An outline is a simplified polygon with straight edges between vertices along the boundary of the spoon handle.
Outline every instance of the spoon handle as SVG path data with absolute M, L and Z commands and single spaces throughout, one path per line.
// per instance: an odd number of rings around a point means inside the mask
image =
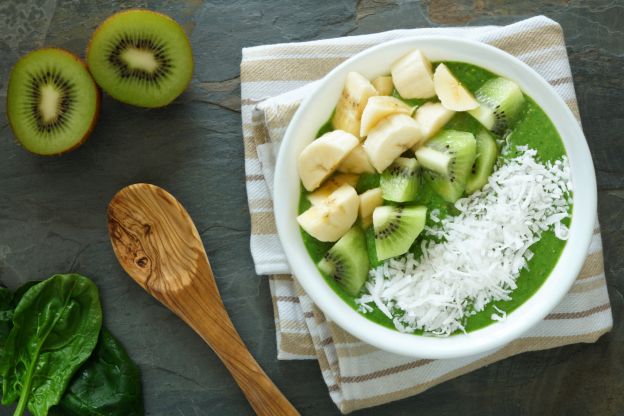
M 230 372 L 256 413 L 262 416 L 296 416 L 298 412 L 265 373 L 253 357 L 235 329 L 219 296 L 215 296 L 216 286 L 211 285 L 212 273 L 208 265 L 207 269 L 202 268 L 196 272 L 210 274 L 211 279 L 195 279 L 193 284 L 183 289 L 186 293 L 175 296 L 185 302 L 168 302 L 164 299 L 160 300 L 169 307 L 193 329 L 215 352 Z

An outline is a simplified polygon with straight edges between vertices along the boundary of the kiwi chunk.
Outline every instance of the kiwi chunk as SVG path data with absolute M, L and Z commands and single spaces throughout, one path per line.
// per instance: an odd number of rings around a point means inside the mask
M 496 133 L 501 134 L 511 127 L 513 123 L 517 118 L 524 103 L 524 96 L 519 86 L 515 82 L 500 77 L 491 79 L 484 84 L 475 92 L 475 96 L 480 105 L 478 108 L 467 112 L 477 119 L 487 129 Z
M 427 208 L 423 206 L 382 206 L 375 209 L 373 216 L 373 223 L 375 234 L 375 246 L 378 261 L 401 255 L 406 253 L 422 231 L 425 225 Z
M 34 51 L 21 58 L 13 68 L 9 78 L 7 97 L 7 115 L 14 134 L 21 145 L 30 152 L 41 155 L 58 155 L 69 151 L 77 147 L 87 139 L 97 121 L 100 105 L 100 93 L 85 65 L 78 57 L 61 49 L 47 48 Z
M 425 180 L 430 184 L 431 188 L 445 200 L 452 203 L 456 201 L 463 195 L 468 177 L 475 161 L 476 153 L 476 141 L 472 133 L 453 130 L 443 130 L 427 142 L 426 147 L 440 153 L 447 154 L 450 158 L 445 174 L 431 170 L 427 170 L 423 173 Z M 426 166 L 429 164 L 425 157 L 420 152 L 418 155 L 421 166 Z
M 399 157 L 381 174 L 380 185 L 383 197 L 385 200 L 397 202 L 405 202 L 414 200 L 417 195 L 419 187 L 419 166 L 417 160 L 413 158 L 407 158 Z
M 357 295 L 367 279 L 369 267 L 369 261 L 367 250 L 365 234 L 360 227 L 356 225 L 352 228 L 334 244 L 319 262 L 318 267 L 322 272 L 335 279 L 338 284 L 351 296 Z
M 169 104 L 185 90 L 191 80 L 193 69 L 193 62 L 191 46 L 185 32 L 177 22 L 165 15 L 147 10 L 130 10 L 117 13 L 102 23 L 90 40 L 87 52 L 87 61 L 92 74 L 99 86 L 114 98 L 128 104 L 144 107 L 160 107 Z
M 416 150 L 415 155 L 423 168 L 446 175 L 448 173 L 451 160 L 451 156 L 447 153 L 441 152 L 425 146 Z
M 466 183 L 466 187 L 465 190 L 466 194 L 471 194 L 480 189 L 487 183 L 489 177 L 493 170 L 498 154 L 498 148 L 495 138 L 487 131 L 482 129 L 476 136 L 477 155 Z
M 375 268 L 379 266 L 382 262 L 377 258 L 375 238 L 375 234 L 374 227 L 368 227 L 365 232 L 366 241 L 368 256 L 370 264 L 370 267 Z

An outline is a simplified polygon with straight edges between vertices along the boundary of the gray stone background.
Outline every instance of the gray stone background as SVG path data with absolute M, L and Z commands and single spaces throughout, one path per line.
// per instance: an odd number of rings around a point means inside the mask
M 166 13 L 181 22 L 190 35 L 196 62 L 194 80 L 186 93 L 166 109 L 151 110 L 129 107 L 104 96 L 100 122 L 88 142 L 77 151 L 57 159 L 32 156 L 16 145 L 5 117 L 0 115 L 0 281 L 13 289 L 24 281 L 44 278 L 56 272 L 80 272 L 94 279 L 101 289 L 107 326 L 121 339 L 142 370 L 147 415 L 244 415 L 252 413 L 239 390 L 209 348 L 185 325 L 131 281 L 116 263 L 106 232 L 106 206 L 116 191 L 131 183 L 145 181 L 166 187 L 184 203 L 199 228 L 231 318 L 256 358 L 304 416 L 338 414 L 327 393 L 316 362 L 277 362 L 272 311 L 267 280 L 255 275 L 249 251 L 249 218 L 246 202 L 239 106 L 239 65 L 242 46 L 362 34 L 392 29 L 448 25 L 505 24 L 541 13 L 560 22 L 564 28 L 584 129 L 593 154 L 599 184 L 599 212 L 605 249 L 606 270 L 615 321 L 614 330 L 594 345 L 579 345 L 520 355 L 448 382 L 410 399 L 356 413 L 363 415 L 624 415 L 624 328 L 622 324 L 624 280 L 624 138 L 624 88 L 624 2 L 620 0 L 472 1 L 342 0 L 324 1 L 288 0 L 154 1 L 0 0 L 0 112 L 4 113 L 6 84 L 10 68 L 22 54 L 43 46 L 60 46 L 81 55 L 93 30 L 107 15 L 124 8 L 145 7 Z M 5 407 L 0 414 L 12 413 Z

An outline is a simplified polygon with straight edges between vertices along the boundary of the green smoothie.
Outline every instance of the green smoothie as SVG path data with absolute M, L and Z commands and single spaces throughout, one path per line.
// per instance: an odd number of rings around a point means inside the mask
M 538 242 L 529 247 L 534 254 L 528 263 L 528 268 L 523 268 L 516 281 L 518 287 L 511 294 L 512 300 L 491 302 L 482 311 L 466 319 L 465 327 L 468 332 L 484 327 L 492 323 L 491 316 L 496 313 L 495 306 L 508 313 L 512 312 L 534 294 L 551 273 L 559 258 L 566 242 L 555 237 L 553 231 L 545 231 Z M 557 160 L 566 154 L 564 146 L 556 129 L 544 111 L 529 97 L 525 95 L 525 102 L 522 112 L 506 141 L 511 147 L 525 145 L 537 150 L 538 156 L 543 162 Z M 493 73 L 471 64 L 456 62 L 444 62 L 456 77 L 471 91 L 475 91 L 489 79 L 496 77 Z M 438 209 L 440 218 L 456 214 L 453 204 L 447 203 L 423 181 L 416 201 L 409 204 L 426 206 L 429 210 Z M 459 112 L 443 128 L 471 132 L 475 134 L 482 128 L 479 122 L 465 112 Z M 320 242 L 301 230 L 304 243 L 313 261 L 317 264 L 334 243 Z M 323 275 L 329 286 L 350 306 L 357 311 L 356 297 L 348 295 L 331 277 Z M 379 174 L 365 174 L 360 177 L 357 187 L 358 194 L 378 186 Z M 395 329 L 393 322 L 373 305 L 373 311 L 361 314 L 371 320 L 387 327 Z M 299 214 L 311 207 L 306 192 L 302 185 L 299 206 Z M 417 259 L 420 255 L 421 242 L 429 238 L 422 232 L 413 245 L 411 250 Z M 374 234 L 371 227 L 366 231 L 369 247 L 374 247 Z M 320 128 L 318 136 L 332 130 L 331 122 L 329 122 Z M 411 105 L 421 105 L 425 100 L 403 100 Z M 371 259 L 371 267 L 376 267 L 378 263 Z M 428 217 L 428 226 L 434 225 Z M 369 249 L 369 253 L 374 254 L 374 249 Z M 564 221 L 568 226 L 570 221 Z

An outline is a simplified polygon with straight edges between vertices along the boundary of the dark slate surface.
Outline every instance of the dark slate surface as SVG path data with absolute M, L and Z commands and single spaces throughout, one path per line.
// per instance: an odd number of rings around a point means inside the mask
M 624 415 L 624 328 L 622 324 L 624 280 L 624 139 L 622 71 L 624 64 L 624 3 L 620 1 L 569 2 L 564 0 L 499 2 L 446 0 L 431 2 L 376 0 L 311 2 L 306 0 L 246 1 L 157 0 L 153 1 L 4 0 L 0 4 L 0 108 L 4 114 L 4 94 L 9 69 L 21 54 L 45 45 L 64 47 L 81 55 L 94 28 L 104 17 L 121 8 L 147 7 L 172 15 L 189 31 L 197 64 L 192 87 L 167 109 L 147 110 L 129 107 L 104 96 L 100 123 L 86 145 L 65 157 L 48 159 L 31 156 L 16 145 L 5 118 L 0 116 L 0 281 L 13 288 L 27 280 L 43 278 L 57 272 L 77 271 L 94 278 L 101 290 L 108 325 L 123 342 L 142 369 L 147 415 L 239 415 L 252 414 L 241 393 L 210 349 L 185 325 L 136 286 L 118 267 L 107 238 L 105 212 L 108 201 L 120 187 L 142 180 L 160 185 L 175 193 L 195 219 L 212 262 L 224 300 L 241 335 L 263 367 L 304 415 L 338 414 L 324 385 L 316 362 L 277 362 L 268 281 L 255 275 L 248 247 L 249 223 L 245 192 L 239 106 L 239 67 L 241 47 L 269 43 L 307 40 L 421 26 L 503 24 L 542 13 L 560 22 L 564 28 L 584 126 L 595 161 L 599 186 L 599 210 L 605 248 L 606 270 L 615 321 L 614 330 L 594 345 L 578 345 L 521 355 L 450 381 L 413 398 L 357 413 L 363 415 L 538 415 Z

